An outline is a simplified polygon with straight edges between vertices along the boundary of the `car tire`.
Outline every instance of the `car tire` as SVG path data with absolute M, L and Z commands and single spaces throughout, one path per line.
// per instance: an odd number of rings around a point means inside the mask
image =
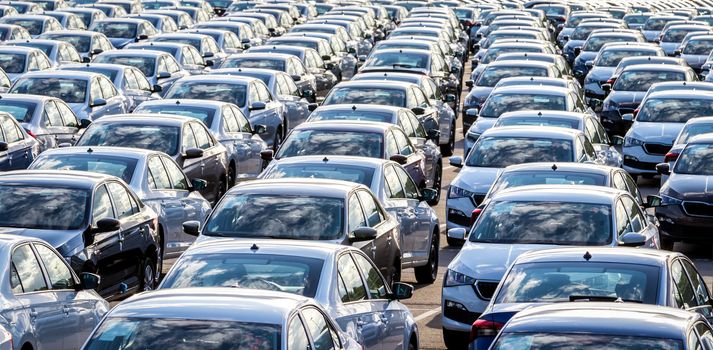
M 445 344 L 447 349 L 452 350 L 460 350 L 468 348 L 468 339 L 469 335 L 464 332 L 453 331 L 442 328 L 443 338 Z
M 416 267 L 414 270 L 416 279 L 418 283 L 425 284 L 430 284 L 434 282 L 437 278 L 438 269 L 439 265 L 439 235 L 436 230 L 431 237 L 431 245 L 429 251 L 429 256 L 427 264 L 423 266 Z
M 155 289 L 156 275 L 156 265 L 151 257 L 146 257 L 143 265 L 141 269 L 141 277 L 140 275 L 141 280 L 140 291 L 149 291 Z
M 451 247 L 461 247 L 464 245 L 465 241 L 465 240 L 456 239 L 448 237 L 447 238 L 447 244 Z
M 434 177 L 433 185 L 432 189 L 436 191 L 437 191 L 437 196 L 432 200 L 428 202 L 429 205 L 434 206 L 438 204 L 440 200 L 441 195 L 442 179 L 442 164 L 438 164 L 438 169 L 436 169 L 435 179 Z
M 441 145 L 440 148 L 442 155 L 447 157 L 453 155 L 455 148 L 455 125 L 451 125 L 451 130 L 448 143 L 444 145 Z
M 225 175 L 223 175 L 220 180 L 216 189 L 215 200 L 214 198 L 213 206 L 215 206 L 220 200 L 226 192 L 226 180 Z

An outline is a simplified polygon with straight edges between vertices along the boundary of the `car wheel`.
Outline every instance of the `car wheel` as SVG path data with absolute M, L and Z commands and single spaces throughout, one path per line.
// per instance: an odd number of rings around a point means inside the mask
M 427 264 L 423 266 L 416 267 L 414 270 L 416 279 L 418 283 L 427 284 L 433 283 L 437 278 L 439 258 L 438 260 L 439 236 L 437 231 L 435 231 L 431 240 L 431 244 L 429 252 L 429 258 Z
M 436 191 L 437 191 L 437 195 L 433 200 L 428 202 L 429 205 L 434 206 L 438 204 L 440 200 L 441 195 L 442 177 L 442 166 L 439 165 L 438 169 L 436 169 L 436 172 L 432 188 Z
M 140 291 L 149 291 L 155 289 L 156 273 L 156 266 L 151 258 L 147 257 L 142 268 L 141 285 Z
M 455 125 L 452 125 L 448 144 L 440 146 L 441 151 L 442 155 L 447 157 L 453 155 L 455 148 Z
M 444 343 L 448 349 L 453 350 L 459 350 L 468 348 L 468 342 L 469 334 L 464 332 L 460 332 L 448 330 L 444 328 L 442 330 Z

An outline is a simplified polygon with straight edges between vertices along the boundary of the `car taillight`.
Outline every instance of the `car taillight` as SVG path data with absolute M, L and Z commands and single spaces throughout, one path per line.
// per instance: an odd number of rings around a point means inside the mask
M 664 160 L 665 163 L 672 162 L 676 161 L 679 155 L 679 153 L 670 152 L 666 154 Z
M 477 319 L 472 325 L 470 336 L 470 342 L 474 341 L 477 337 L 493 337 L 497 335 L 500 330 L 504 327 L 504 323 L 480 319 Z
M 614 84 L 615 80 L 616 79 L 611 79 L 607 80 L 606 84 Z
M 468 20 L 469 21 L 465 21 L 465 26 L 469 27 L 473 25 L 474 24 L 473 22 Z
M 35 134 L 31 131 L 27 129 L 25 129 L 26 133 L 33 138 L 37 139 L 35 138 L 37 138 Z
M 471 216 L 470 225 L 472 226 L 475 222 L 482 211 L 482 209 L 481 208 L 477 208 L 473 210 Z
M 636 117 L 640 110 L 638 107 L 637 109 L 635 109 L 632 113 L 634 117 Z

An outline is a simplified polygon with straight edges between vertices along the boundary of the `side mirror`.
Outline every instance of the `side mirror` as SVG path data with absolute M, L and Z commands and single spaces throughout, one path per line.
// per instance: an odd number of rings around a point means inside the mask
M 81 63 L 90 63 L 91 59 L 89 57 L 85 56 L 81 58 Z
M 367 39 L 371 39 L 372 37 L 373 36 L 369 33 L 365 33 L 367 34 L 364 34 L 364 38 Z
M 144 40 L 148 39 L 149 38 L 148 35 L 144 34 L 142 34 L 137 37 L 137 41 Z
M 481 46 L 479 43 L 477 43 L 473 45 L 473 51 L 479 51 Z
M 388 158 L 392 161 L 396 162 L 401 165 L 405 165 L 406 164 L 408 159 L 406 156 L 399 154 L 395 154 Z
M 660 163 L 656 165 L 656 168 L 657 172 L 661 175 L 670 175 L 670 167 L 669 163 Z
M 203 58 L 209 58 L 214 57 L 215 54 L 212 52 L 206 52 L 203 54 Z
M 4 142 L 0 142 L 0 152 L 4 152 L 8 151 L 9 147 L 8 143 Z
M 611 90 L 612 86 L 611 84 L 602 84 L 601 87 L 605 94 L 609 94 Z
M 352 236 L 348 239 L 352 242 L 357 242 L 370 241 L 376 239 L 378 233 L 376 229 L 369 227 L 358 227 L 352 232 Z
M 255 134 L 263 134 L 267 132 L 267 128 L 266 125 L 260 124 L 256 124 L 252 129 L 252 133 Z
M 420 200 L 423 201 L 430 202 L 436 199 L 438 195 L 438 194 L 437 190 L 430 188 L 424 188 L 422 189 L 421 190 L 421 195 Z
M 482 33 L 476 33 L 475 37 L 477 38 L 475 39 L 482 39 L 483 35 Z
M 479 109 L 477 108 L 470 108 L 466 110 L 466 115 L 470 117 L 477 117 L 479 112 Z
M 457 74 L 461 71 L 457 68 L 459 67 L 454 67 L 456 66 L 452 67 L 450 70 L 450 73 L 455 74 Z
M 273 160 L 274 156 L 274 151 L 269 149 L 265 150 L 262 150 L 260 153 L 261 159 L 268 162 Z
M 296 82 L 301 81 L 301 76 L 299 75 L 292 75 L 291 78 L 294 79 L 292 80 Z
M 451 102 L 455 102 L 456 100 L 456 95 L 452 94 L 446 94 L 445 98 L 445 102 L 449 103 Z
M 396 300 L 402 300 L 409 299 L 413 296 L 414 287 L 408 284 L 400 282 L 393 282 L 391 287 L 392 293 L 389 299 Z
M 205 62 L 205 66 L 207 67 L 211 67 L 215 64 L 213 60 L 206 60 Z
M 243 38 L 241 41 L 242 44 L 250 44 L 250 42 L 251 42 L 249 38 Z
M 457 240 L 465 240 L 466 232 L 467 234 L 466 229 L 462 228 L 452 228 L 447 231 L 447 237 L 450 238 Z
M 612 145 L 616 146 L 620 146 L 624 144 L 624 138 L 621 136 L 620 136 L 617 135 L 612 137 Z
M 472 80 L 466 80 L 465 83 L 466 87 L 471 88 L 474 86 L 474 81 Z
M 414 107 L 411 109 L 415 115 L 423 115 L 425 112 L 425 108 L 421 107 Z
M 157 73 L 157 79 L 162 79 L 169 78 L 171 77 L 171 73 L 164 71 L 162 71 Z
M 199 148 L 189 148 L 185 150 L 183 157 L 186 159 L 190 159 L 199 158 L 203 156 L 203 150 Z
M 562 39 L 566 42 L 567 40 L 568 42 L 570 38 L 569 35 L 564 35 Z
M 432 129 L 427 131 L 428 139 L 434 141 L 432 142 L 438 143 L 440 138 L 440 130 Z
M 463 158 L 459 156 L 453 156 L 449 158 L 449 163 L 450 165 L 455 167 L 462 168 L 463 166 Z
M 311 104 L 307 105 L 307 110 L 308 108 L 310 112 L 314 112 L 315 108 L 316 110 L 318 106 L 319 108 L 319 105 L 315 103 L 309 103 Z
M 323 55 L 321 56 L 322 60 L 328 61 L 332 59 L 333 58 L 329 55 Z
M 576 47 L 575 49 L 574 47 L 574 52 L 575 56 L 578 56 L 581 52 L 581 47 Z
M 660 196 L 654 195 L 648 195 L 646 198 L 646 203 L 644 206 L 647 208 L 651 208 L 660 207 L 662 203 L 662 199 Z
M 586 63 L 585 61 L 585 66 L 590 69 L 593 68 L 594 64 L 594 61 L 587 61 Z
M 207 188 L 207 181 L 202 179 L 194 178 L 196 179 L 191 179 L 191 190 L 194 191 L 201 191 Z
M 357 50 L 355 48 L 351 47 L 349 49 L 348 47 L 348 52 L 349 54 L 353 54 L 357 53 Z
M 78 286 L 78 290 L 93 290 L 99 287 L 101 279 L 99 275 L 87 272 L 83 272 L 79 274 L 80 282 Z
M 102 106 L 104 106 L 108 103 L 107 102 L 105 99 L 101 98 L 97 98 L 93 100 L 92 100 L 90 104 L 89 105 L 90 108 Z
M 79 128 L 83 129 L 89 127 L 90 124 L 91 126 L 92 121 L 88 119 L 81 119 L 79 120 L 80 124 Z
M 163 91 L 162 85 L 154 84 L 151 91 L 154 93 L 159 93 Z
M 200 233 L 200 225 L 201 225 L 199 221 L 187 221 L 182 224 L 183 229 L 184 233 L 185 233 L 192 236 L 198 236 Z
M 679 49 L 678 49 L 674 51 L 674 56 L 678 57 L 679 56 L 681 55 L 682 51 Z
M 120 229 L 120 221 L 114 218 L 104 218 L 97 221 L 97 227 L 94 229 L 94 233 L 100 233 L 116 231 Z
M 637 247 L 642 246 L 646 244 L 646 238 L 643 234 L 632 232 L 628 232 L 623 234 L 619 240 L 618 244 L 621 246 L 630 247 Z
M 266 108 L 266 104 L 264 102 L 260 101 L 255 101 L 257 102 L 253 102 L 249 107 L 250 112 L 251 111 L 256 110 L 263 110 Z
M 625 121 L 632 122 L 634 119 L 634 115 L 631 113 L 627 113 L 622 115 L 622 120 Z
M 103 53 L 103 50 L 101 49 L 95 49 L 90 52 L 91 55 L 97 55 Z

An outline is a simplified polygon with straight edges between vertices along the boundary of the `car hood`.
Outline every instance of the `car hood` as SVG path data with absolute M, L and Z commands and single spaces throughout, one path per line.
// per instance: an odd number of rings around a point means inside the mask
M 685 123 L 665 123 L 643 122 L 636 121 L 632 126 L 629 132 L 631 137 L 647 142 L 654 142 L 672 145 Z
M 642 30 L 642 32 L 647 41 L 651 41 L 649 42 L 656 40 L 659 36 L 661 32 L 660 30 Z
M 109 40 L 115 48 L 120 49 L 129 44 L 130 43 L 134 43 L 136 39 L 126 38 L 109 38 Z
M 593 80 L 597 82 L 609 80 L 614 72 L 615 67 L 599 67 L 595 66 L 588 72 L 587 80 Z
M 500 244 L 472 242 L 468 241 L 461 249 L 459 253 L 451 263 L 448 268 L 467 275 L 479 280 L 500 281 L 507 269 L 518 256 L 529 251 L 546 249 L 558 247 L 555 245 L 521 244 Z
M 28 237 L 38 238 L 47 242 L 60 252 L 60 254 L 65 257 L 71 256 L 77 248 L 83 246 L 82 230 L 46 230 L 8 227 L 0 227 L 0 234 L 11 234 Z
M 484 132 L 488 129 L 492 128 L 495 123 L 497 122 L 498 118 L 479 117 L 476 121 L 471 127 L 468 131 L 473 132 L 478 134 L 482 134 Z
M 640 103 L 647 91 L 612 91 L 608 97 L 609 100 L 618 104 L 629 104 Z
M 686 54 L 682 54 L 681 57 L 682 58 L 692 67 L 696 68 L 700 68 L 706 61 L 708 56 L 706 55 L 698 55 Z
M 713 204 L 713 176 L 700 175 L 678 174 L 673 173 L 669 178 L 660 192 L 678 199 L 693 201 L 698 201 Z
M 459 187 L 478 194 L 486 194 L 502 169 L 500 168 L 472 167 L 464 166 L 459 173 L 457 177 L 453 180 L 452 185 Z

